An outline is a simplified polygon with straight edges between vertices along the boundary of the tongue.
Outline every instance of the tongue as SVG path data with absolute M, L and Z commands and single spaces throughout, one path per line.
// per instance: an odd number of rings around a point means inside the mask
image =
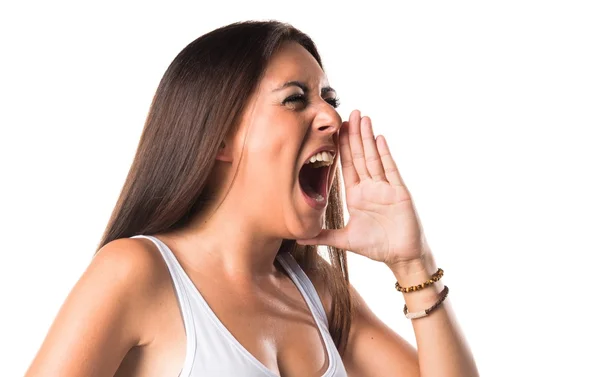
M 312 187 L 308 186 L 300 186 L 304 189 L 303 190 L 308 196 L 317 200 L 320 201 L 324 199 L 322 195 L 319 193 L 313 190 Z

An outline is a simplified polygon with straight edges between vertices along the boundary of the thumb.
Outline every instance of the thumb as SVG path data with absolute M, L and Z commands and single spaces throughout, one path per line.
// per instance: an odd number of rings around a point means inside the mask
M 330 246 L 342 249 L 346 249 L 348 244 L 347 239 L 346 233 L 345 229 L 323 229 L 318 235 L 313 238 L 309 239 L 297 239 L 296 242 L 301 245 L 323 245 Z

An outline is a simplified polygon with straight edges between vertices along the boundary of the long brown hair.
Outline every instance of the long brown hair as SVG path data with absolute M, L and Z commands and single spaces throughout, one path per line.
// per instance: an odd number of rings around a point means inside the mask
M 210 199 L 205 189 L 221 143 L 239 120 L 248 100 L 256 88 L 271 57 L 283 42 L 292 41 L 299 43 L 314 57 L 323 69 L 321 58 L 313 41 L 305 34 L 288 24 L 275 21 L 249 21 L 231 24 L 212 31 L 194 40 L 177 55 L 162 77 L 152 102 L 131 168 L 96 252 L 110 241 L 140 234 L 152 234 L 175 230 L 184 226 L 199 212 Z M 329 258 L 334 272 L 325 278 L 332 297 L 332 311 L 329 330 L 340 353 L 344 353 L 350 328 L 351 312 L 346 251 L 328 246 Z M 326 228 L 339 230 L 344 222 L 339 177 L 337 169 L 326 212 Z M 288 249 L 305 271 L 318 268 L 317 248 L 313 246 L 300 246 L 293 240 L 284 240 L 280 251 Z

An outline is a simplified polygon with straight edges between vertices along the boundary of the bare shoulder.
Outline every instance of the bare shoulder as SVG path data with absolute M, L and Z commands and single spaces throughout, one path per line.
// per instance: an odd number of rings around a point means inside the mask
M 50 370 L 61 376 L 113 376 L 123 358 L 132 347 L 143 345 L 151 340 L 150 334 L 145 333 L 145 321 L 150 321 L 155 294 L 168 280 L 168 271 L 157 251 L 151 250 L 150 240 L 124 238 L 112 241 L 99 250 L 74 286 L 61 307 L 28 371 L 26 376 L 40 376 Z
M 125 306 L 137 314 L 144 312 L 155 303 L 156 293 L 166 287 L 170 280 L 168 270 L 160 254 L 153 243 L 149 240 L 141 238 L 122 238 L 110 242 L 101 248 L 94 257 L 78 283 L 83 283 L 88 289 L 95 290 L 100 289 L 104 290 L 111 289 L 114 298 L 127 298 L 127 302 L 117 303 Z M 137 346 L 144 343 L 144 339 L 139 339 Z
M 120 288 L 125 290 L 133 297 L 140 299 L 140 303 L 152 298 L 152 294 L 156 293 L 155 290 L 170 281 L 167 267 L 152 241 L 141 238 L 122 238 L 113 241 L 101 248 L 94 257 L 86 273 L 91 273 L 95 270 L 102 271 L 103 278 L 110 276 L 114 279 L 121 282 Z
M 170 274 L 163 258 L 153 242 L 144 238 L 122 238 L 109 242 L 97 252 L 83 276 L 89 275 L 90 279 L 98 279 L 96 286 L 112 286 L 114 290 L 113 297 L 117 299 L 123 298 L 126 302 L 121 303 L 131 315 L 131 322 L 130 331 L 135 340 L 134 346 L 143 346 L 149 344 L 155 335 L 147 330 L 156 328 L 153 323 L 157 318 L 153 315 L 158 312 L 160 303 L 164 303 L 164 294 L 173 296 L 173 289 Z

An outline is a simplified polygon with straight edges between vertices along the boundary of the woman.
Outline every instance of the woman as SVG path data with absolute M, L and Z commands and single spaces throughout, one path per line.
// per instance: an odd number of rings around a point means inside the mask
M 309 37 L 288 25 L 276 22 L 245 22 L 226 26 L 202 36 L 183 49 L 168 68 L 157 89 L 132 167 L 94 259 L 65 301 L 26 376 L 305 376 L 477 376 L 475 364 L 450 311 L 437 269 L 411 201 L 383 137 L 374 138 L 370 120 L 356 111 L 343 123 L 335 109 L 339 102 L 323 71 L 320 56 Z M 409 315 L 428 308 L 426 317 L 412 319 L 419 352 L 375 317 L 348 281 L 345 249 L 387 264 L 396 276 L 399 287 L 417 287 L 404 293 Z M 340 159 L 350 220 L 344 228 L 337 164 Z M 328 245 L 330 264 L 317 254 L 316 244 Z

